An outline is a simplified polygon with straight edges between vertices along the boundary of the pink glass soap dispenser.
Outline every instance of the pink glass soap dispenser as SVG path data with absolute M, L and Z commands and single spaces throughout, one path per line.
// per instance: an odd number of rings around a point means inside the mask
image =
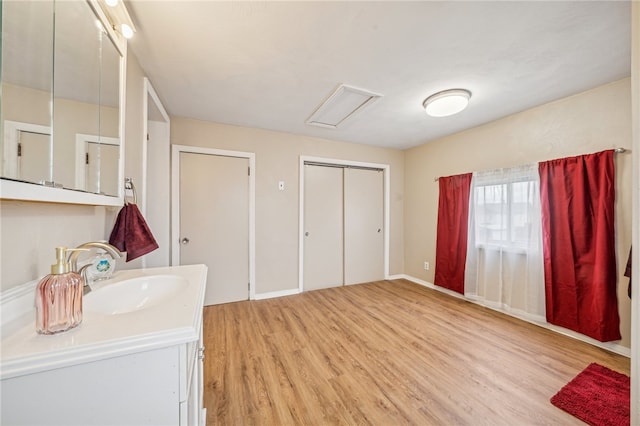
M 43 278 L 38 284 L 36 290 L 36 331 L 40 334 L 53 334 L 63 332 L 79 325 L 82 321 L 82 315 L 83 279 L 78 273 L 70 270 L 70 266 L 67 260 L 67 252 L 74 251 L 65 247 L 56 247 L 56 263 L 51 266 L 51 273 Z

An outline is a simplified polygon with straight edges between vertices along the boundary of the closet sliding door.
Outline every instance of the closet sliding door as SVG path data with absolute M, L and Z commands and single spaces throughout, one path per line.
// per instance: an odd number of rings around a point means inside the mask
M 305 165 L 304 180 L 305 189 L 304 208 L 304 222 L 305 226 L 304 247 L 304 290 L 312 290 L 339 286 L 343 285 L 343 209 L 343 168 L 309 165 Z
M 344 283 L 348 285 L 375 281 L 384 279 L 384 235 L 383 231 L 384 217 L 383 205 L 384 201 L 383 194 L 383 170 L 348 168 L 344 170 L 344 230 L 345 234 L 344 243 L 345 266 L 344 271 Z
M 304 172 L 304 247 L 303 286 L 305 290 L 312 290 L 373 281 L 384 279 L 384 174 L 382 170 L 361 168 L 352 168 L 326 165 L 306 164 Z

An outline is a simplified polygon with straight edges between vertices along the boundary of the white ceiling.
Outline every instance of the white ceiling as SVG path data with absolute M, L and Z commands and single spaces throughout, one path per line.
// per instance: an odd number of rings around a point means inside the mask
M 361 1 L 325 2 L 165 1 L 131 0 L 127 4 L 138 31 L 129 44 L 171 115 L 379 146 L 405 149 L 628 76 L 630 72 L 630 1 L 567 1 L 437 2 Z M 308 126 L 304 121 L 341 82 L 385 95 L 334 130 Z M 422 108 L 422 102 L 431 93 L 450 88 L 466 88 L 473 93 L 469 107 L 457 116 L 431 119 Z

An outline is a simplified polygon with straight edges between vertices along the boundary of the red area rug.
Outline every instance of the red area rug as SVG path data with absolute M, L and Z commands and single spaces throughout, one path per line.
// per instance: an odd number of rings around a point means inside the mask
M 630 426 L 630 377 L 595 363 L 592 363 L 551 398 L 551 403 L 592 426 Z

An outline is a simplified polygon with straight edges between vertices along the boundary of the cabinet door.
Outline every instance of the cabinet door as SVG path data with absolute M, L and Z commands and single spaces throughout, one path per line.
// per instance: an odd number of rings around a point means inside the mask
M 177 388 L 180 372 L 178 366 L 178 346 L 169 347 L 96 361 L 3 380 L 2 384 L 0 425 L 98 425 L 174 425 L 179 423 L 179 393 Z

